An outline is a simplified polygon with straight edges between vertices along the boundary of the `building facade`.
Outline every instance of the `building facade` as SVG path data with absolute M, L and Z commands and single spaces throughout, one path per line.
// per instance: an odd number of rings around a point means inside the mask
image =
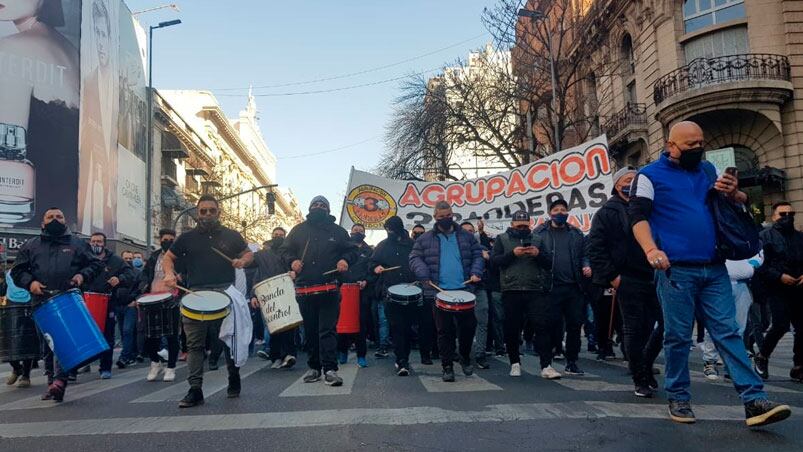
M 257 122 L 257 112 L 254 98 L 249 95 L 248 104 L 235 120 L 226 118 L 214 95 L 207 91 L 181 90 L 159 90 L 155 96 L 156 126 L 154 144 L 154 163 L 159 163 L 158 175 L 159 212 L 153 213 L 153 221 L 161 227 L 175 227 L 179 232 L 194 226 L 192 209 L 202 194 L 213 194 L 219 198 L 228 198 L 221 202 L 222 222 L 233 229 L 240 231 L 249 242 L 258 243 L 268 239 L 273 228 L 279 226 L 288 229 L 304 219 L 294 194 L 277 187 L 247 191 L 276 183 L 276 158 L 265 143 Z M 273 214 L 269 213 L 268 203 L 273 203 Z M 268 192 L 273 192 L 272 199 L 268 199 Z
M 803 209 L 803 184 L 801 158 L 803 147 L 803 1 L 750 0 L 599 0 L 592 3 L 582 19 L 575 46 L 592 46 L 595 50 L 586 63 L 589 83 L 584 84 L 585 96 L 578 96 L 577 108 L 596 108 L 599 115 L 599 132 L 607 134 L 613 159 L 620 165 L 642 165 L 657 158 L 666 140 L 669 128 L 678 121 L 693 120 L 705 130 L 706 149 L 724 165 L 739 168 L 740 184 L 750 197 L 754 214 L 760 219 L 768 216 L 771 204 L 782 199 L 790 200 L 798 211 Z M 616 68 L 597 73 L 601 67 Z

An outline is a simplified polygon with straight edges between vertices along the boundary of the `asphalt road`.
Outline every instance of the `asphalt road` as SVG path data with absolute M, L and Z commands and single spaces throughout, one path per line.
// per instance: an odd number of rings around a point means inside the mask
M 660 450 L 803 450 L 803 384 L 788 381 L 788 369 L 791 365 L 791 339 L 785 337 L 771 363 L 771 378 L 766 386 L 771 398 L 793 406 L 793 415 L 787 421 L 760 429 L 749 429 L 743 423 L 743 409 L 734 388 L 726 381 L 705 381 L 698 352 L 691 355 L 692 389 L 698 424 L 681 426 L 668 420 L 663 394 L 652 400 L 635 398 L 623 361 L 596 362 L 591 354 L 583 354 L 580 365 L 588 374 L 549 382 L 535 375 L 538 358 L 526 356 L 523 378 L 509 378 L 507 360 L 491 359 L 492 367 L 468 378 L 459 374 L 456 383 L 446 384 L 440 381 L 440 366 L 414 365 L 414 375 L 404 378 L 393 375 L 392 360 L 369 359 L 369 368 L 357 369 L 353 354 L 340 371 L 346 382 L 341 388 L 302 383 L 303 364 L 291 370 L 270 370 L 267 362 L 253 357 L 243 369 L 243 390 L 240 399 L 226 399 L 225 368 L 205 374 L 206 405 L 180 411 L 176 402 L 186 393 L 186 370 L 181 362 L 176 382 L 145 382 L 146 364 L 115 372 L 112 380 L 99 380 L 96 373 L 79 375 L 79 384 L 71 385 L 62 405 L 38 400 L 45 387 L 41 371 L 34 370 L 34 387 L 28 389 L 0 386 L 0 451 L 54 450 L 109 451 L 260 450 Z

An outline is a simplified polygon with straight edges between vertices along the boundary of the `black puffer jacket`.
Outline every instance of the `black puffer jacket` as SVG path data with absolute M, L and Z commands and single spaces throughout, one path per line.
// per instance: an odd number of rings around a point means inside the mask
M 334 223 L 335 218 L 330 215 L 325 221 L 316 223 L 307 220 L 295 226 L 284 241 L 280 250 L 285 263 L 290 266 L 294 260 L 301 259 L 306 246 L 306 254 L 303 260 L 304 267 L 295 280 L 297 286 L 305 286 L 322 284 L 333 281 L 339 277 L 338 273 L 323 275 L 323 273 L 336 269 L 337 262 L 342 259 L 352 265 L 357 260 L 357 249 L 345 229 Z
M 40 236 L 27 241 L 20 250 L 11 271 L 12 278 L 17 286 L 30 290 L 30 285 L 33 281 L 37 281 L 46 286 L 49 291 L 62 291 L 72 288 L 70 281 L 75 274 L 82 274 L 85 284 L 102 271 L 103 264 L 94 257 L 88 244 L 83 240 L 73 236 L 68 229 L 60 236 L 55 237 L 43 232 Z
M 114 254 L 106 248 L 102 258 L 95 257 L 102 265 L 102 271 L 90 281 L 86 286 L 86 291 L 90 292 L 105 293 L 111 294 L 110 306 L 126 305 L 130 302 L 129 298 L 130 292 L 128 289 L 136 282 L 136 275 L 133 268 L 124 261 L 121 257 Z M 120 282 L 114 289 L 106 282 L 113 277 L 117 277 Z
M 772 292 L 789 289 L 789 287 L 782 284 L 780 280 L 783 274 L 787 274 L 793 277 L 799 277 L 803 272 L 803 232 L 795 230 L 785 233 L 775 224 L 761 231 L 760 236 L 762 241 L 765 261 L 758 271 L 762 283 L 765 288 Z
M 613 195 L 600 209 L 593 217 L 591 230 L 588 239 L 587 255 L 592 269 L 592 276 L 594 284 L 606 287 L 610 287 L 610 282 L 620 275 L 626 275 L 643 280 L 652 280 L 654 272 L 649 264 L 643 251 L 633 236 L 627 209 L 627 202 L 618 195 Z
M 580 230 L 569 224 L 565 224 L 569 234 L 569 251 L 573 270 L 575 275 L 575 279 L 578 283 L 578 287 L 582 285 L 583 277 L 582 272 L 582 268 L 589 265 L 585 250 L 585 238 Z M 551 274 L 554 268 L 555 251 L 555 241 L 552 234 L 551 221 L 547 221 L 542 225 L 536 228 L 534 232 L 542 237 L 543 241 L 543 247 L 540 251 L 552 257 L 552 264 L 550 267 Z M 553 278 L 550 273 L 549 283 L 548 290 L 551 290 Z M 560 250 L 556 252 L 564 252 L 566 251 Z
M 376 284 L 377 293 L 379 297 L 384 298 L 388 287 L 398 284 L 405 283 L 411 283 L 417 280 L 409 265 L 409 255 L 413 247 L 414 241 L 406 234 L 398 239 L 387 238 L 378 244 L 370 260 L 369 266 L 369 270 L 372 274 L 374 269 L 380 265 L 385 268 L 402 267 L 398 269 L 385 272 L 378 277 Z

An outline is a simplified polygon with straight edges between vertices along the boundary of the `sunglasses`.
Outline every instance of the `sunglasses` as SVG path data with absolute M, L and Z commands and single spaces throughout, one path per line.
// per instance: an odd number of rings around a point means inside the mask
M 198 209 L 199 213 L 199 214 L 204 215 L 214 215 L 218 213 L 218 209 L 216 208 L 200 208 L 202 209 Z
M 795 216 L 795 212 L 791 211 L 792 212 L 780 212 L 777 214 L 781 217 L 793 217 Z

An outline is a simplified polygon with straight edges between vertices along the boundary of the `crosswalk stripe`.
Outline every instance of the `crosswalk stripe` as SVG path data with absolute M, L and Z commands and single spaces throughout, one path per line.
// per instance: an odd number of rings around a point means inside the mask
M 187 381 L 183 380 L 169 386 L 131 401 L 128 403 L 147 403 L 177 401 L 181 400 L 188 390 Z M 203 387 L 204 397 L 209 397 L 218 392 L 228 387 L 228 373 L 224 365 L 216 371 L 208 371 L 204 372 L 204 376 Z M 270 362 L 262 360 L 255 360 L 251 359 L 240 370 L 240 377 L 243 379 L 266 367 Z M 159 382 L 153 382 L 155 386 Z
M 349 360 L 351 362 L 339 366 L 338 374 L 343 380 L 343 384 L 337 388 L 323 384 L 323 375 L 320 381 L 312 383 L 305 383 L 301 377 L 279 394 L 279 397 L 301 397 L 318 396 L 341 395 L 347 395 L 351 394 L 358 371 L 358 367 L 354 362 L 356 358 L 353 354 Z
M 66 404 L 97 394 L 129 384 L 137 381 L 144 380 L 147 373 L 147 369 L 136 369 L 125 373 L 109 380 L 102 380 L 98 378 L 76 385 L 68 385 L 65 399 L 63 403 Z M 58 405 L 52 401 L 45 401 L 41 400 L 41 394 L 0 405 L 0 411 L 45 408 L 50 408 Z
M 465 377 L 460 369 L 460 366 L 455 366 L 456 382 L 443 382 L 441 369 L 436 366 L 426 366 L 419 364 L 413 364 L 412 367 L 414 373 L 428 392 L 433 393 L 460 392 L 491 391 L 502 390 L 502 388 L 486 380 L 475 373 L 471 376 Z
M 598 375 L 587 372 L 584 375 L 572 376 L 564 375 L 562 379 L 551 380 L 551 382 L 576 391 L 605 392 L 629 392 L 633 389 L 630 385 L 615 383 L 610 383 L 599 379 Z M 540 377 L 540 360 L 536 357 L 521 354 L 520 359 L 523 372 L 531 375 Z M 500 362 L 508 363 L 508 359 L 501 357 L 496 357 Z

